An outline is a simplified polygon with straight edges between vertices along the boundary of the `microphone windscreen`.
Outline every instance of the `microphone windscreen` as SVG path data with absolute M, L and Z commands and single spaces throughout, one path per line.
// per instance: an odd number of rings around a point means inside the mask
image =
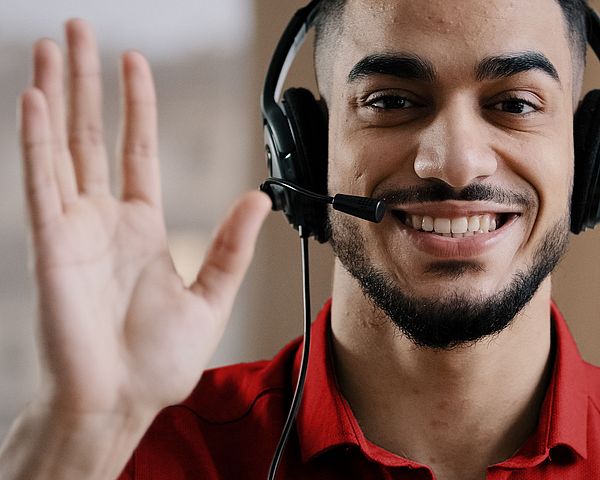
M 379 223 L 384 218 L 386 206 L 384 202 L 378 199 L 341 194 L 338 194 L 333 197 L 332 207 L 336 210 L 373 222 Z

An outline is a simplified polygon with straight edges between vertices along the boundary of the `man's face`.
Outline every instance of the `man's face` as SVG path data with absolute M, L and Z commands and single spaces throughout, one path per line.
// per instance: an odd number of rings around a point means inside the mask
M 334 56 L 332 82 L 328 100 L 330 121 L 329 191 L 386 198 L 389 211 L 382 223 L 376 225 L 331 213 L 334 248 L 348 269 L 348 247 L 363 266 L 386 280 L 390 288 L 425 305 L 451 304 L 459 299 L 467 308 L 497 299 L 548 257 L 560 256 L 566 242 L 573 158 L 572 134 L 573 82 L 571 51 L 562 12 L 556 0 L 479 0 L 414 2 L 410 0 L 348 0 L 342 37 Z

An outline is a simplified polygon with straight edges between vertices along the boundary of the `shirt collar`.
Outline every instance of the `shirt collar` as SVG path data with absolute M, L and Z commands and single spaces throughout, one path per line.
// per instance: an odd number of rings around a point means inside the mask
M 307 461 L 320 454 L 338 447 L 359 447 L 367 457 L 382 464 L 390 466 L 405 466 L 415 468 L 419 465 L 390 453 L 368 441 L 364 436 L 348 404 L 341 393 L 336 380 L 330 340 L 330 324 L 331 300 L 328 300 L 317 317 L 312 328 L 312 338 L 307 379 L 301 406 L 298 413 L 297 425 L 303 461 Z M 552 303 L 551 310 L 554 337 L 555 357 L 551 381 L 542 406 L 536 431 L 516 454 L 498 466 L 510 468 L 523 468 L 540 463 L 551 454 L 556 447 L 566 447 L 586 459 L 587 454 L 587 427 L 588 393 L 584 363 L 565 322 L 557 307 Z M 295 363 L 296 376 L 299 367 L 301 352 L 299 348 Z
M 550 424 L 548 442 L 548 447 L 552 448 L 561 445 L 571 446 L 582 458 L 587 458 L 588 390 L 585 365 L 583 361 L 573 338 L 562 315 L 553 302 L 551 309 L 557 347 L 557 352 L 554 370 L 553 388 L 554 392 L 552 405 L 547 412 Z
M 307 461 L 317 454 L 341 445 L 358 445 L 352 423 L 350 419 L 353 415 L 347 409 L 336 381 L 330 344 L 330 322 L 331 300 L 328 300 L 318 315 L 312 327 L 312 338 L 309 356 L 308 373 L 301 405 L 298 413 L 297 422 L 298 431 L 303 461 Z M 301 352 L 299 351 L 295 363 L 297 372 Z
M 562 315 L 553 302 L 550 309 L 551 313 L 555 356 L 552 375 L 540 413 L 537 430 L 514 456 L 500 465 L 505 467 L 522 468 L 536 465 L 565 448 L 583 458 L 587 458 L 588 389 L 585 366 L 574 340 Z

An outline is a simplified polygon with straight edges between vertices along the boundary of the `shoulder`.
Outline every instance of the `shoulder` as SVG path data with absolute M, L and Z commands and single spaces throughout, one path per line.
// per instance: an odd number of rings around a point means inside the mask
M 175 480 L 198 478 L 213 480 L 224 478 L 249 478 L 247 473 L 256 470 L 256 462 L 262 467 L 273 451 L 285 416 L 297 347 L 296 341 L 283 349 L 273 360 L 239 364 L 207 370 L 189 397 L 182 403 L 165 408 L 157 416 L 142 439 L 128 465 L 122 480 L 129 478 L 148 480 L 170 479 Z M 235 452 L 236 461 L 232 462 L 232 452 Z
M 587 433 L 588 452 L 593 452 L 593 454 L 588 456 L 588 460 L 594 465 L 596 469 L 600 468 L 600 458 L 597 454 L 600 448 L 600 367 L 585 362 L 588 391 Z M 594 474 L 597 474 L 598 470 L 594 470 Z M 597 478 L 595 475 L 593 478 Z
M 593 407 L 595 407 L 596 412 L 600 417 L 600 367 L 593 365 L 589 363 L 585 362 L 586 373 L 588 388 L 589 397 Z
M 131 477 L 147 480 L 161 479 L 180 480 L 199 477 L 208 479 L 229 478 L 244 478 L 243 468 L 248 468 L 259 459 L 269 458 L 273 451 L 287 412 L 292 386 L 294 365 L 300 341 L 296 340 L 282 349 L 272 360 L 238 364 L 205 371 L 199 383 L 184 402 L 163 409 L 157 416 L 141 441 L 128 467 L 137 476 Z M 231 451 L 236 451 L 237 461 L 231 462 Z
M 300 344 L 300 340 L 294 340 L 282 349 L 273 359 L 232 365 L 211 369 L 204 372 L 200 381 L 191 394 L 180 406 L 190 410 L 202 420 L 213 423 L 233 422 L 247 415 L 263 397 L 285 397 L 292 384 L 292 375 L 295 358 Z

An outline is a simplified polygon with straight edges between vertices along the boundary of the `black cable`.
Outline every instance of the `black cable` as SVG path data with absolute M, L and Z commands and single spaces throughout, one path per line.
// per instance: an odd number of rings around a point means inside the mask
M 278 444 L 272 459 L 269 471 L 268 480 L 275 480 L 278 466 L 298 412 L 304 388 L 309 357 L 310 345 L 311 314 L 310 299 L 309 259 L 308 242 L 308 236 L 304 235 L 302 225 L 298 229 L 301 240 L 302 259 L 303 296 L 304 312 L 304 326 L 303 349 L 299 374 L 290 409 Z
M 386 210 L 386 206 L 383 200 L 375 198 L 366 197 L 343 194 L 337 194 L 333 197 L 312 192 L 286 180 L 271 177 L 266 179 L 260 187 L 260 190 L 268 194 L 272 201 L 274 210 L 279 210 L 283 209 L 287 214 L 289 213 L 284 206 L 287 202 L 283 202 L 279 200 L 276 194 L 272 189 L 272 185 L 274 185 L 288 189 L 300 194 L 305 197 L 317 202 L 331 204 L 334 209 L 372 222 L 379 223 L 384 217 Z
M 328 196 L 315 193 L 301 187 L 300 186 L 282 179 L 270 177 L 265 180 L 261 186 L 261 190 L 266 191 L 262 186 L 274 185 L 281 186 L 291 190 L 300 194 L 312 200 L 323 203 L 333 204 L 335 198 Z

